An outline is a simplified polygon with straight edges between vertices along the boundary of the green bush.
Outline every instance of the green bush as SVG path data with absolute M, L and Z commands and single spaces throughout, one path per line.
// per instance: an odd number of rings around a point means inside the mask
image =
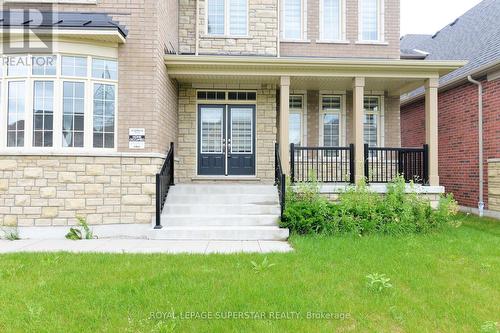
M 349 233 L 361 235 L 377 233 L 393 235 L 403 235 L 429 232 L 450 223 L 457 212 L 457 205 L 452 195 L 441 196 L 437 210 L 433 210 L 426 199 L 414 191 L 405 194 L 406 185 L 403 177 L 399 177 L 387 186 L 387 192 L 384 196 L 370 191 L 369 187 L 362 183 L 348 188 L 339 195 L 338 203 L 332 203 L 320 195 L 318 183 L 314 182 L 299 185 L 295 191 L 288 187 L 286 208 L 280 225 L 297 234 L 330 234 Z

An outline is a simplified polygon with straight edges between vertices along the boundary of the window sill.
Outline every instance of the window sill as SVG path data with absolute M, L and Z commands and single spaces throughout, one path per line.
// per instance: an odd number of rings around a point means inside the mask
M 356 41 L 355 44 L 360 45 L 374 45 L 385 46 L 389 45 L 389 43 L 382 41 Z
M 316 44 L 341 44 L 345 45 L 350 44 L 350 41 L 348 40 L 315 40 Z
M 38 3 L 59 4 L 79 4 L 88 5 L 97 4 L 97 0 L 4 0 L 4 3 Z
M 247 36 L 249 35 L 241 36 L 222 35 L 217 35 L 203 34 L 205 35 L 201 35 L 200 38 L 205 39 L 250 39 L 253 37 Z
M 76 156 L 99 157 L 142 157 L 165 158 L 165 154 L 158 153 L 136 152 L 118 152 L 113 149 L 76 149 L 76 150 L 57 148 L 47 148 L 43 149 L 39 148 L 0 148 L 0 155 L 7 156 Z
M 281 42 L 279 43 L 311 43 L 311 40 L 304 40 L 288 39 L 283 39 L 279 41 Z

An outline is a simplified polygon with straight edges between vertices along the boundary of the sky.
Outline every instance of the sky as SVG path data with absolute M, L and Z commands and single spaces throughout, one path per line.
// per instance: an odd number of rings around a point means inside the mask
M 482 0 L 401 0 L 401 35 L 412 34 L 433 34 L 448 24 L 452 22 L 458 17 L 477 4 Z

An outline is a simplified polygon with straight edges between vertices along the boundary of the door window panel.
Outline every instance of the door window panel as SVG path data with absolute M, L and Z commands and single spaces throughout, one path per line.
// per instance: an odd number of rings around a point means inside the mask
M 253 109 L 249 108 L 231 108 L 231 153 L 252 153 L 253 133 L 252 125 L 253 121 Z
M 290 113 L 289 116 L 289 142 L 299 146 L 301 145 L 301 132 L 302 134 L 301 128 L 302 126 L 301 113 Z
M 222 153 L 223 151 L 222 147 L 223 131 L 223 108 L 203 108 L 201 111 L 201 153 Z
M 339 114 L 324 114 L 323 119 L 323 131 L 324 147 L 340 147 L 340 135 L 339 118 Z

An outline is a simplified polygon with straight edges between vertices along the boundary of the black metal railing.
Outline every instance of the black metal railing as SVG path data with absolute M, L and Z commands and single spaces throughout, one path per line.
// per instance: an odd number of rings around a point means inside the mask
M 345 182 L 354 183 L 354 145 L 352 144 L 347 147 L 305 147 L 297 146 L 292 143 L 290 146 L 290 175 L 292 183 L 299 182 L 309 182 L 313 179 L 323 183 L 338 183 Z
M 159 173 L 156 174 L 156 218 L 155 229 L 161 229 L 161 213 L 165 203 L 170 187 L 170 186 L 174 185 L 174 144 L 172 141 L 170 144 L 170 149 Z
M 425 145 L 421 148 L 383 148 L 369 147 L 365 143 L 364 150 L 364 160 L 365 158 L 364 169 L 365 175 L 367 182 L 376 183 L 387 183 L 395 179 L 398 175 L 402 175 L 407 183 L 411 181 L 420 184 L 428 184 L 428 146 Z
M 283 217 L 283 213 L 285 208 L 286 194 L 286 177 L 283 171 L 282 165 L 279 148 L 279 144 L 275 142 L 275 184 L 278 189 L 280 208 L 280 216 Z

